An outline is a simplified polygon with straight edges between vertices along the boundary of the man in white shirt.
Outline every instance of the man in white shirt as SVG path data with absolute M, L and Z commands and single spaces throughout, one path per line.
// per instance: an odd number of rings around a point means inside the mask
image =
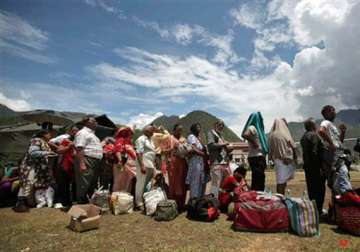
M 150 126 L 146 126 L 143 131 L 143 135 L 139 137 L 136 141 L 136 151 L 137 155 L 136 168 L 136 176 L 137 182 L 136 180 L 135 198 L 136 206 L 141 210 L 143 210 L 143 195 L 146 184 L 150 181 L 153 176 L 155 172 L 155 165 L 156 153 L 154 144 L 152 138 L 154 131 L 154 127 Z
M 336 116 L 336 112 L 333 106 L 328 105 L 324 106 L 321 112 L 325 120 L 322 121 L 320 125 L 319 134 L 323 140 L 325 144 L 325 148 L 323 162 L 323 171 L 328 179 L 328 185 L 332 188 L 332 183 L 331 178 L 335 167 L 334 167 L 337 157 L 341 151 L 342 145 L 345 137 L 346 131 L 346 126 L 343 124 L 339 125 L 339 130 L 334 124 Z
M 78 203 L 83 204 L 88 202 L 88 198 L 90 198 L 94 191 L 96 184 L 100 167 L 101 160 L 103 156 L 103 151 L 101 143 L 99 139 L 95 134 L 95 130 L 97 126 L 96 118 L 92 117 L 85 117 L 83 120 L 84 127 L 75 135 L 75 139 L 74 143 L 76 148 L 77 155 L 76 156 L 77 160 L 76 161 L 75 175 L 77 191 L 77 199 Z

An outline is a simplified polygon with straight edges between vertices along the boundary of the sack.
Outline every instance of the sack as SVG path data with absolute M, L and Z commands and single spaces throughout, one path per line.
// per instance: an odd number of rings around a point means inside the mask
M 234 218 L 233 229 L 239 231 L 269 232 L 277 232 L 288 231 L 289 225 L 289 220 L 288 211 L 285 205 L 281 199 L 275 196 L 268 195 L 263 193 L 258 195 L 255 191 L 241 193 L 241 199 L 235 203 L 235 208 L 233 218 Z
M 143 197 L 144 197 L 145 206 L 146 214 L 147 215 L 149 216 L 154 214 L 156 210 L 158 203 L 164 200 L 166 200 L 166 196 L 162 189 L 161 188 L 157 188 L 157 189 L 144 193 Z
M 109 197 L 110 193 L 109 190 L 102 190 L 102 187 L 93 193 L 93 194 L 90 200 L 90 203 L 95 205 L 101 208 L 101 212 L 104 213 L 109 211 L 110 210 L 109 203 Z
M 175 150 L 175 155 L 181 158 L 185 158 L 187 157 L 190 152 L 191 154 L 192 149 L 192 145 L 191 145 L 187 143 L 181 143 L 183 144 L 179 144 L 176 151 Z
M 360 206 L 356 204 L 352 203 L 344 203 L 346 204 L 341 203 L 336 200 L 335 201 L 335 212 L 336 218 L 335 220 L 338 227 L 343 230 L 351 234 L 355 235 L 360 236 Z
M 126 192 L 113 192 L 111 196 L 110 205 L 111 205 L 111 209 L 114 215 L 125 214 L 129 214 L 133 212 L 134 203 L 133 202 L 134 198 L 130 193 Z
M 176 218 L 178 214 L 177 206 L 176 201 L 172 200 L 165 200 L 163 201 L 162 201 L 157 204 L 156 211 L 154 217 L 155 220 L 158 221 L 170 221 Z
M 291 228 L 296 234 L 300 236 L 309 237 L 319 235 L 319 214 L 316 206 L 316 202 L 305 198 L 286 198 L 285 202 L 287 206 L 289 213 Z
M 205 196 L 201 199 L 194 198 L 189 201 L 187 208 L 187 217 L 190 219 L 194 220 L 207 222 L 211 222 L 215 220 L 219 217 L 220 213 L 219 208 L 220 204 L 218 200 L 218 199 L 215 198 L 213 194 L 210 194 Z

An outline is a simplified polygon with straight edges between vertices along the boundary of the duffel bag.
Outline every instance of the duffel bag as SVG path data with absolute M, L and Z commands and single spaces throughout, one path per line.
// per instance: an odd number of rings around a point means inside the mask
M 316 236 L 314 235 L 319 235 L 319 214 L 316 206 L 316 202 L 312 201 L 305 197 L 301 198 L 293 198 L 289 197 L 291 198 L 286 198 L 285 202 L 287 206 L 289 213 L 291 228 L 293 232 L 300 236 L 307 237 Z
M 187 208 L 187 216 L 189 219 L 206 222 L 210 222 L 214 221 L 219 217 L 220 213 L 219 208 L 220 204 L 218 200 L 218 199 L 215 198 L 213 194 L 209 194 L 200 199 L 194 198 L 189 200 L 189 202 Z
M 285 204 L 281 200 L 263 199 L 258 200 L 253 200 L 241 202 L 235 202 L 235 208 L 233 218 L 234 218 L 233 229 L 239 231 L 267 232 L 279 232 L 288 231 L 289 225 L 289 220 L 288 211 Z
M 150 216 L 154 214 L 156 210 L 158 203 L 164 200 L 166 200 L 166 195 L 161 188 L 156 188 L 158 189 L 155 189 L 145 193 L 144 194 L 143 196 L 145 205 L 146 215 Z
M 114 215 L 125 214 L 129 214 L 133 212 L 134 202 L 133 203 L 134 198 L 133 197 L 130 193 L 126 192 L 113 192 L 111 196 L 111 201 L 110 199 L 111 204 L 111 208 Z
M 154 215 L 154 219 L 157 221 L 170 221 L 174 219 L 178 216 L 178 210 L 176 201 L 172 200 L 163 200 L 157 204 L 156 210 Z

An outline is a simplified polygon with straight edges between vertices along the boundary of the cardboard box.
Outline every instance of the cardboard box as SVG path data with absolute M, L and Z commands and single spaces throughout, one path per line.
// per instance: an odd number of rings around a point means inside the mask
M 99 228 L 100 220 L 100 208 L 92 204 L 88 204 L 84 205 L 76 205 L 72 206 L 68 213 L 71 217 L 69 225 L 69 228 L 77 232 L 81 232 L 85 231 Z

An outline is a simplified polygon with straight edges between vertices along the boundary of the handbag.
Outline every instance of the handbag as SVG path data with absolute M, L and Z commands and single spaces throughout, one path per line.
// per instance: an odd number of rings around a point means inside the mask
M 297 198 L 287 197 L 285 201 L 286 205 L 288 209 L 289 213 L 291 228 L 293 232 L 300 236 L 307 237 L 316 236 L 320 235 L 319 226 L 319 214 L 316 206 L 316 202 L 309 199 L 305 193 L 302 198 Z
M 172 200 L 163 200 L 157 204 L 156 211 L 154 215 L 154 219 L 157 221 L 170 221 L 174 219 L 178 216 L 178 209 L 176 201 Z

